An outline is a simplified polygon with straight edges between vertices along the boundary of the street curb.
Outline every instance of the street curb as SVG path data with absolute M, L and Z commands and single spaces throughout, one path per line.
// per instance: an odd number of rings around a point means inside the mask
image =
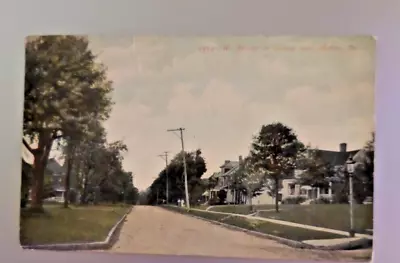
M 204 218 L 187 213 L 180 213 L 182 214 L 190 216 L 197 219 L 201 220 L 233 230 L 247 233 L 251 235 L 273 240 L 285 245 L 295 248 L 300 249 L 307 249 L 326 250 L 330 251 L 337 250 L 349 250 L 361 248 L 367 248 L 372 246 L 372 240 L 364 238 L 358 240 L 350 241 L 346 243 L 328 246 L 317 246 L 298 241 L 288 239 L 273 235 L 263 233 L 243 228 L 212 220 Z M 179 213 L 178 211 L 170 209 L 167 207 L 162 207 L 169 211 Z
M 77 243 L 67 243 L 53 244 L 33 245 L 29 245 L 21 246 L 23 249 L 40 250 L 68 251 L 79 250 L 95 250 L 108 249 L 112 247 L 125 220 L 127 216 L 132 210 L 134 206 L 131 206 L 128 210 L 114 226 L 112 227 L 104 241 L 93 242 Z

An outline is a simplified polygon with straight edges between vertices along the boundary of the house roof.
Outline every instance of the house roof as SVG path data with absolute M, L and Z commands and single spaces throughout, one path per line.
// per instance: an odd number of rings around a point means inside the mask
M 361 150 L 356 150 L 344 152 L 337 151 L 319 150 L 322 159 L 329 163 L 333 166 L 342 165 L 344 165 L 346 161 L 349 157 L 350 155 L 353 156 L 359 152 Z
M 211 176 L 209 177 L 218 178 L 223 174 L 221 172 L 216 172 Z
M 238 161 L 234 161 L 226 160 L 224 164 L 219 167 L 222 168 L 233 168 L 239 165 L 239 162 Z
M 238 165 L 232 168 L 227 172 L 221 175 L 224 176 L 229 176 L 234 174 L 239 168 L 239 164 L 236 164 Z

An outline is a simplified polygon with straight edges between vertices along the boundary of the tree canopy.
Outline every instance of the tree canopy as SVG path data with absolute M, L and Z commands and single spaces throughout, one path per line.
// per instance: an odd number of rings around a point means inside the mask
M 124 151 L 126 147 L 119 142 L 108 144 L 106 140 L 106 134 L 102 123 L 108 119 L 113 103 L 111 94 L 113 90 L 112 83 L 107 77 L 107 69 L 96 57 L 89 48 L 89 43 L 86 37 L 67 35 L 62 35 L 31 37 L 26 41 L 25 84 L 25 93 L 23 131 L 24 136 L 22 140 L 25 146 L 30 150 L 34 157 L 32 185 L 32 208 L 42 209 L 42 205 L 44 182 L 44 173 L 52 146 L 55 141 L 61 145 L 68 165 L 68 175 L 73 169 L 78 170 L 77 174 L 81 174 L 83 169 L 90 171 L 98 177 L 97 171 L 105 168 L 110 175 L 112 169 L 114 174 L 123 173 L 120 153 Z M 98 179 L 100 183 L 110 176 L 104 175 L 103 179 Z M 106 161 L 100 169 L 100 160 Z M 37 148 L 32 148 L 31 144 L 36 144 Z M 95 166 L 93 160 L 97 160 Z
M 251 146 L 250 157 L 255 166 L 263 171 L 267 177 L 273 180 L 275 184 L 275 194 L 274 192 L 275 199 L 276 211 L 279 212 L 279 189 L 280 181 L 286 177 L 292 175 L 294 170 L 299 153 L 304 152 L 305 148 L 303 144 L 298 139 L 294 131 L 289 127 L 281 123 L 278 122 L 267 125 L 263 125 L 260 130 L 259 134 L 254 137 Z
M 301 170 L 301 176 L 298 180 L 300 184 L 304 185 L 308 185 L 312 187 L 325 187 L 329 186 L 329 179 L 335 175 L 335 168 L 328 162 L 322 158 L 321 151 L 317 149 L 312 149 L 311 147 L 307 147 L 307 150 L 301 154 L 299 156 L 297 163 L 297 169 Z
M 181 153 L 176 154 L 167 167 L 162 170 L 149 188 L 147 197 L 150 204 L 154 204 L 161 200 L 166 200 L 166 169 L 168 169 L 169 195 L 169 202 L 174 202 L 185 197 L 185 189 L 183 171 L 184 171 L 183 164 L 182 151 Z M 188 181 L 189 194 L 191 203 L 196 203 L 198 198 L 200 197 L 204 189 L 206 188 L 202 182 L 201 177 L 207 171 L 206 164 L 200 149 L 190 152 L 185 152 L 186 158 Z

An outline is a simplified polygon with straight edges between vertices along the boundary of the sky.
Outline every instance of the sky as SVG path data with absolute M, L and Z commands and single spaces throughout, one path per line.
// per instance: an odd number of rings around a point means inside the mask
M 115 36 L 89 36 L 90 47 L 102 63 L 107 66 L 109 79 L 113 81 L 114 88 L 113 97 L 115 104 L 109 120 L 105 123 L 109 140 L 124 140 L 129 150 L 124 159 L 124 168 L 134 173 L 134 184 L 141 190 L 146 189 L 165 166 L 165 161 L 157 155 L 169 150 L 171 158 L 181 150 L 179 137 L 166 130 L 185 127 L 184 135 L 185 150 L 191 151 L 200 148 L 207 163 L 206 177 L 217 171 L 224 160 L 237 160 L 239 155 L 247 156 L 252 138 L 262 126 L 277 121 L 284 123 L 293 129 L 303 143 L 327 150 L 339 150 L 339 143 L 346 142 L 349 150 L 361 148 L 370 137 L 374 127 L 374 97 L 375 41 L 372 37 L 270 37 L 263 36 L 249 37 L 137 37 Z

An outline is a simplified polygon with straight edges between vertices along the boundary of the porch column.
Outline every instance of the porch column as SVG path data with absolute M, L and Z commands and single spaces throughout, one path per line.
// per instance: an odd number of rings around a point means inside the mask
M 317 187 L 317 198 L 320 198 L 320 187 Z
M 332 197 L 332 182 L 329 182 L 329 187 L 328 191 L 329 197 Z

